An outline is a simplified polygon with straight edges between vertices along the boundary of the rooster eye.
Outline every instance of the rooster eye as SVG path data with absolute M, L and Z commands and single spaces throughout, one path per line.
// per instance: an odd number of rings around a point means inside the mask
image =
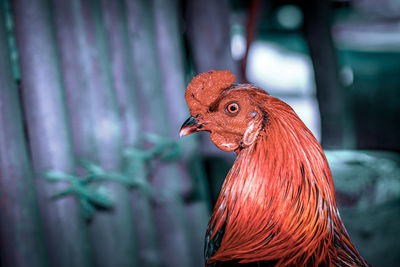
M 239 105 L 235 102 L 228 104 L 226 108 L 226 112 L 229 114 L 237 114 L 239 110 Z

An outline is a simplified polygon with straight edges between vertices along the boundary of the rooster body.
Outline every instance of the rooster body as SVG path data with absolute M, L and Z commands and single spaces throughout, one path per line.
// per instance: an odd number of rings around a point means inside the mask
M 192 117 L 185 122 L 181 130 L 181 136 L 199 131 L 209 131 L 211 140 L 223 151 L 235 151 L 238 155 L 225 180 L 211 217 L 206 235 L 205 256 L 207 266 L 277 266 L 369 266 L 353 246 L 342 222 L 337 208 L 331 172 L 321 147 L 314 137 L 290 106 L 253 85 L 245 84 L 234 85 L 235 77 L 228 71 L 212 71 L 196 76 L 189 85 L 185 95 Z

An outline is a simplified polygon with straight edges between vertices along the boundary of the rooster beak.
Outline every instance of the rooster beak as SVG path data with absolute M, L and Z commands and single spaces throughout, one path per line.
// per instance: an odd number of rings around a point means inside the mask
M 199 123 L 193 116 L 190 116 L 183 124 L 181 127 L 180 132 L 180 137 L 188 135 L 201 130 L 203 128 L 203 124 Z

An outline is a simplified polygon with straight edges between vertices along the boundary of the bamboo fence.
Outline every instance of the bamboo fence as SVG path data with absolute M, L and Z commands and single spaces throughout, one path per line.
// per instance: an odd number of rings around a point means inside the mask
M 203 242 L 211 205 L 197 138 L 178 139 L 179 126 L 189 114 L 184 99 L 184 90 L 190 76 L 181 20 L 184 12 L 181 1 L 107 0 L 37 0 L 1 1 L 0 18 L 0 196 L 0 254 L 1 266 L 82 266 L 120 267 L 127 266 L 203 266 Z

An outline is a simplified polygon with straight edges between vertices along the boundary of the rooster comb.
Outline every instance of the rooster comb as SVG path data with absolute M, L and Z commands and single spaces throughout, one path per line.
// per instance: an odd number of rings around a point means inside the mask
M 235 76 L 231 72 L 227 70 L 217 71 L 212 70 L 207 72 L 201 73 L 194 77 L 187 87 L 185 95 L 186 100 L 192 114 L 196 111 L 200 111 L 206 109 L 210 104 L 214 102 L 225 89 L 229 87 L 233 84 L 235 80 Z

